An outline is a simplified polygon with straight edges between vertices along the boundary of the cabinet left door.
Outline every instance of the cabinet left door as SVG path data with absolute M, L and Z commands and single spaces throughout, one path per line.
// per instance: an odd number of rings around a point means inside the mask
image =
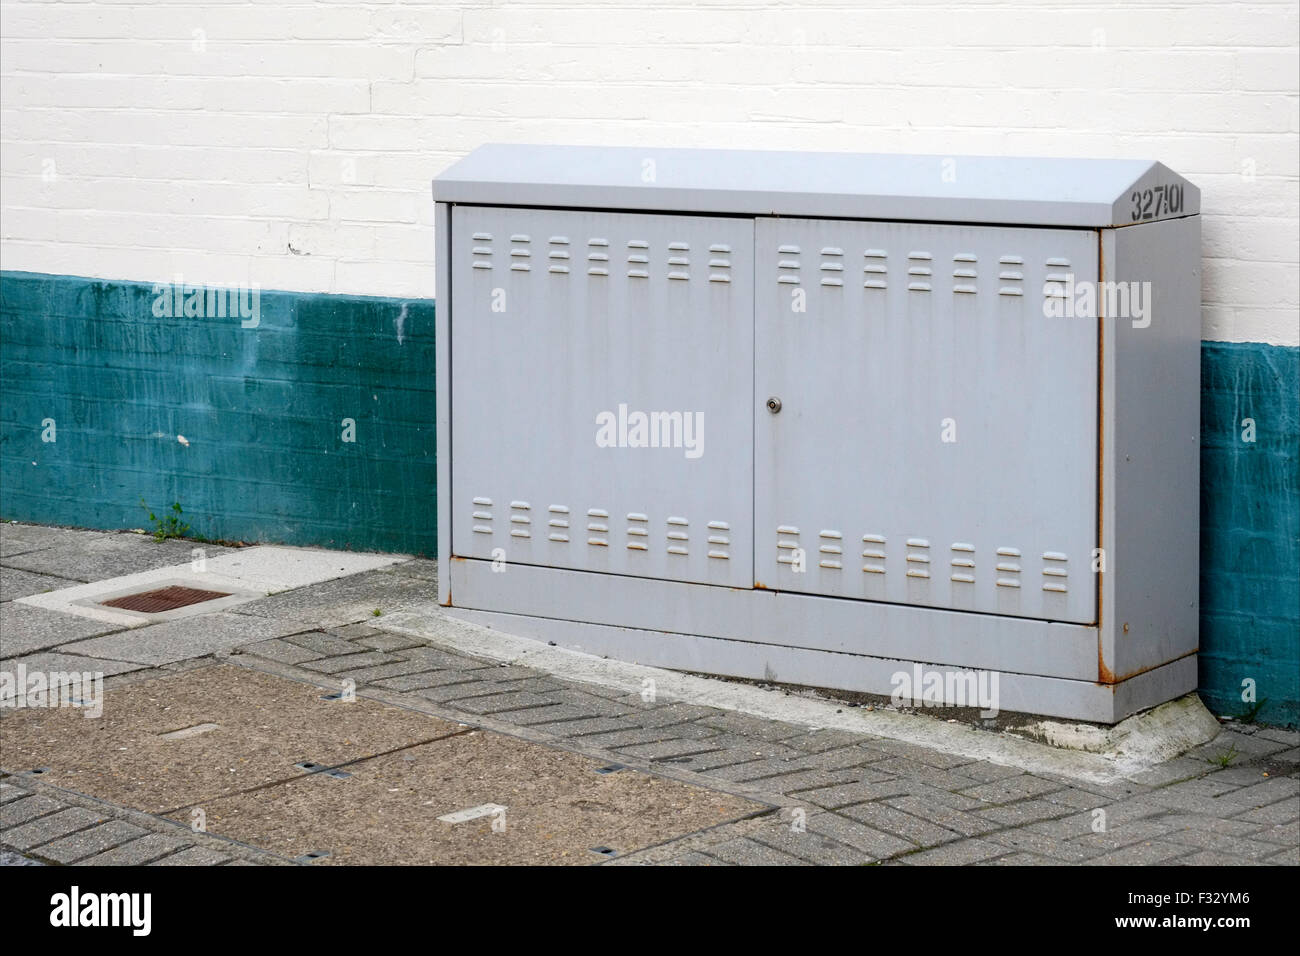
M 506 572 L 512 563 L 750 588 L 753 581 L 753 221 L 740 219 L 456 205 L 452 212 L 451 364 L 452 544 L 456 556 L 492 560 Z

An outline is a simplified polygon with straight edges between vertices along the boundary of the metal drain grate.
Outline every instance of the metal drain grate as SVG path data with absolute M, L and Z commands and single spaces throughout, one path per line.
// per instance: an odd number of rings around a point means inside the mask
M 104 606 L 145 613 L 161 613 L 228 596 L 230 592 L 219 592 L 180 586 L 171 586 L 99 602 Z

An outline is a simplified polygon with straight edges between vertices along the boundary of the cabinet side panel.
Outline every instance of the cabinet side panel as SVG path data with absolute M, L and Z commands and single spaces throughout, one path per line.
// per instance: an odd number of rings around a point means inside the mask
M 1105 334 L 1112 339 L 1107 351 L 1106 466 L 1112 470 L 1110 498 L 1104 501 L 1103 525 L 1109 527 L 1107 565 L 1109 603 L 1103 602 L 1106 632 L 1100 663 L 1102 681 L 1120 680 L 1194 652 L 1198 643 L 1199 488 L 1201 273 L 1199 216 L 1117 229 L 1113 234 L 1114 255 L 1105 257 L 1102 295 L 1112 297 L 1106 307 Z
M 450 433 L 451 401 L 450 379 L 451 241 L 451 224 L 450 205 L 438 202 L 435 206 L 435 260 L 436 264 L 435 307 L 435 357 L 437 486 L 435 490 L 435 504 L 437 516 L 438 601 L 444 605 L 451 605 L 449 564 L 451 556 L 451 437 Z

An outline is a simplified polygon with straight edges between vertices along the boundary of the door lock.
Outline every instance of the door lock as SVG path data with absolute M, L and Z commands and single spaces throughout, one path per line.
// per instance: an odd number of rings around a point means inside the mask
M 777 397 L 773 396 L 767 400 L 766 405 L 769 411 L 774 414 L 779 413 L 782 407 L 782 401 Z

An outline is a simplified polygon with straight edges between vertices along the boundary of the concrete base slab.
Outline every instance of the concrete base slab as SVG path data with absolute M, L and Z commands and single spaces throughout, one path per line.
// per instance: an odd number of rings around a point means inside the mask
M 107 689 L 101 718 L 88 720 L 76 709 L 29 709 L 7 712 L 0 722 L 0 747 L 5 771 L 47 767 L 40 779 L 50 784 L 151 813 L 161 813 L 307 775 L 296 763 L 310 762 L 329 767 L 456 734 L 465 728 L 430 716 L 361 699 L 350 702 L 322 700 L 323 689 L 229 665 L 214 665 Z M 204 732 L 176 736 L 174 732 L 204 724 L 217 725 Z
M 214 557 L 206 547 L 187 542 L 184 554 L 189 555 L 196 548 L 205 555 L 201 559 L 107 579 L 46 593 L 19 598 L 16 602 L 125 627 L 140 627 L 154 622 L 154 617 L 101 606 L 96 602 L 136 590 L 172 583 L 209 590 L 240 592 L 250 601 L 253 595 L 263 596 L 385 567 L 407 559 L 402 555 L 380 555 L 310 549 L 266 546 L 235 550 L 223 550 Z
M 940 674 L 936 704 L 971 706 L 962 675 L 997 681 L 997 710 L 1112 724 L 1132 714 L 1191 692 L 1197 687 L 1197 661 L 1191 652 L 1113 684 L 1098 680 L 1098 628 L 1086 625 L 764 589 L 751 590 L 511 563 L 507 588 L 487 560 L 454 558 L 446 563 L 440 598 L 459 611 L 499 616 L 514 632 L 589 653 L 683 671 L 889 696 L 903 679 L 919 670 Z
M 596 863 L 768 809 L 764 804 L 628 769 L 598 775 L 602 763 L 592 758 L 481 730 L 349 765 L 346 780 L 318 775 L 210 803 L 205 809 L 208 831 L 294 858 L 316 850 L 330 852 L 318 865 L 579 865 Z
M 1011 732 L 1058 747 L 1108 755 L 1121 765 L 1132 765 L 1139 770 L 1174 758 L 1195 747 L 1213 740 L 1221 731 L 1221 725 L 1194 693 L 1130 717 L 1111 727 L 1047 720 L 1035 722 L 1016 728 Z

